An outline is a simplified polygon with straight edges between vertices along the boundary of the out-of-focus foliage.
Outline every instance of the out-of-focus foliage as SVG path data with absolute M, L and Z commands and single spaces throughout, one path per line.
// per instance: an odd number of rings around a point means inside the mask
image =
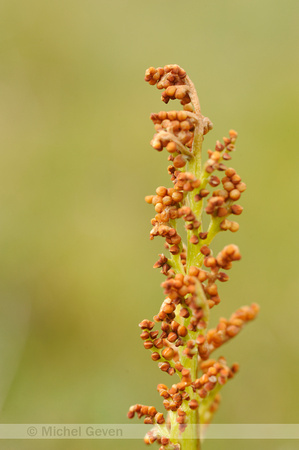
M 151 269 L 163 241 L 149 242 L 151 209 L 142 199 L 158 185 L 168 183 L 166 153 L 158 154 L 148 145 L 154 128 L 148 119 L 151 112 L 163 109 L 159 92 L 143 82 L 146 67 L 177 63 L 186 70 L 198 89 L 203 111 L 214 122 L 214 130 L 206 137 L 205 150 L 234 127 L 240 133 L 233 164 L 249 187 L 242 202 L 245 207 L 238 234 L 223 233 L 217 241 L 216 248 L 234 241 L 241 249 L 244 258 L 230 273 L 232 281 L 221 289 L 222 303 L 213 310 L 215 321 L 222 315 L 229 316 L 238 306 L 256 301 L 262 306 L 260 317 L 243 332 L 240 337 L 222 350 L 230 362 L 240 361 L 241 372 L 226 389 L 216 420 L 221 423 L 295 423 L 298 419 L 299 314 L 296 233 L 298 225 L 297 191 L 298 141 L 296 113 L 298 109 L 298 1 L 191 0 L 187 3 L 167 0 L 160 2 L 85 0 L 3 0 L 0 5 L 0 139 L 1 143 L 0 188 L 0 401 L 1 423 L 126 423 L 126 408 L 137 401 L 158 406 L 162 404 L 155 390 L 156 383 L 168 380 L 151 361 L 139 338 L 138 322 L 155 314 L 162 300 L 161 275 Z M 0 441 L 0 449 L 115 449 L 132 450 L 142 448 L 141 441 Z M 222 444 L 232 449 L 296 449 L 295 442 L 235 441 Z M 206 450 L 218 449 L 219 441 L 205 443 Z

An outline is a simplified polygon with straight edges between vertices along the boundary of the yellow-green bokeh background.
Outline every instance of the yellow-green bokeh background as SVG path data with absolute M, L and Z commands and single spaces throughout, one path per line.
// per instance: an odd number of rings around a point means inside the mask
M 127 407 L 136 402 L 162 405 L 154 386 L 159 382 L 169 381 L 151 361 L 139 338 L 138 322 L 155 314 L 162 300 L 161 275 L 151 269 L 163 241 L 149 241 L 151 209 L 142 199 L 159 185 L 168 183 L 166 153 L 158 154 L 148 145 L 154 131 L 148 115 L 163 108 L 158 91 L 143 82 L 146 67 L 175 63 L 185 67 L 198 89 L 203 111 L 214 123 L 214 130 L 206 139 L 205 150 L 234 127 L 239 133 L 238 150 L 233 156 L 233 164 L 249 187 L 241 202 L 245 207 L 238 234 L 223 233 L 214 244 L 216 250 L 226 243 L 235 242 L 242 250 L 243 260 L 232 268 L 230 283 L 221 286 L 222 302 L 213 312 L 215 322 L 220 315 L 228 315 L 239 306 L 254 301 L 261 304 L 261 317 L 221 351 L 230 362 L 239 361 L 241 372 L 223 391 L 223 402 L 215 420 L 219 423 L 298 423 L 299 326 L 298 281 L 298 113 L 298 0 L 242 0 L 138 1 L 134 0 L 3 0 L 0 4 L 0 129 L 1 153 L 0 176 L 0 275 L 0 422 L 5 423 L 126 423 Z M 109 449 L 133 450 L 143 448 L 142 441 L 0 441 L 0 449 Z M 298 448 L 298 441 L 206 441 L 204 449 L 253 449 L 290 450 Z

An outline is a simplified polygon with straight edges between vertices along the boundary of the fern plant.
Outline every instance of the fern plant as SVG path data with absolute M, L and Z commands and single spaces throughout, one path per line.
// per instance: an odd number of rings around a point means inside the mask
M 244 325 L 255 318 L 259 310 L 258 305 L 244 306 L 233 313 L 229 319 L 221 318 L 216 328 L 209 328 L 209 318 L 212 308 L 220 302 L 217 284 L 228 281 L 227 271 L 232 268 L 232 263 L 241 259 L 239 248 L 233 244 L 227 245 L 215 256 L 210 246 L 216 235 L 223 231 L 237 232 L 240 224 L 228 217 L 241 215 L 243 208 L 237 202 L 247 187 L 234 168 L 228 167 L 237 139 L 237 132 L 229 130 L 229 137 L 224 137 L 223 142 L 217 141 L 214 150 L 209 150 L 206 162 L 202 163 L 202 146 L 204 137 L 213 127 L 212 122 L 202 115 L 199 101 L 194 85 L 183 69 L 177 65 L 167 65 L 163 67 L 146 69 L 145 80 L 162 91 L 162 102 L 178 99 L 183 107 L 180 111 L 162 111 L 150 115 L 156 131 L 150 145 L 159 152 L 166 148 L 169 162 L 168 170 L 173 187 L 158 186 L 155 194 L 146 197 L 146 202 L 154 206 L 155 215 L 151 222 L 150 240 L 160 236 L 165 239 L 165 247 L 170 256 L 160 255 L 153 268 L 160 268 L 166 279 L 162 284 L 165 298 L 154 320 L 144 320 L 139 324 L 144 347 L 150 351 L 152 360 L 157 362 L 159 369 L 177 379 L 169 386 L 160 383 L 157 387 L 167 413 L 158 412 L 155 407 L 138 404 L 129 408 L 128 417 L 144 417 L 144 423 L 154 425 L 145 437 L 145 444 L 159 443 L 161 450 L 199 450 L 201 445 L 200 425 L 208 425 L 219 405 L 221 388 L 238 372 L 238 364 L 228 365 L 223 357 L 214 360 L 213 352 L 240 332 Z M 178 230 L 178 221 L 183 221 L 186 235 L 183 239 Z M 204 229 L 203 215 L 209 216 L 209 225 Z

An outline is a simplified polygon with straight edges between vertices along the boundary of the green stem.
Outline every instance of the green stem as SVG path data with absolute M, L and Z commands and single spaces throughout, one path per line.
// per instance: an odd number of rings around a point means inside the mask
M 177 421 L 176 420 L 177 416 L 175 412 L 171 411 L 169 411 L 168 414 L 169 419 L 171 423 L 170 436 L 170 438 L 171 442 L 175 444 L 179 442 L 179 425 Z
M 183 265 L 181 261 L 180 254 L 176 255 L 173 255 L 171 259 L 168 260 L 168 264 L 174 269 L 176 273 L 181 273 L 185 274 L 184 266 Z
M 200 178 L 201 170 L 201 158 L 203 138 L 203 124 L 199 101 L 192 81 L 188 77 L 187 82 L 190 88 L 190 96 L 198 121 L 194 131 L 194 139 L 192 149 L 193 158 L 188 162 L 188 171 L 192 173 L 197 179 Z M 180 441 L 182 450 L 200 450 L 199 410 L 198 408 L 192 410 L 187 406 L 188 425 L 183 433 Z M 200 246 L 190 243 L 191 234 L 199 234 L 188 230 L 187 233 L 187 251 L 186 272 L 188 273 L 190 266 L 194 265 Z M 198 366 L 198 359 L 195 355 L 190 360 L 183 352 L 180 348 L 180 359 L 183 366 L 190 369 L 191 378 L 194 382 L 197 376 Z M 189 206 L 199 222 L 202 220 L 202 202 L 195 202 L 196 189 L 188 193 L 185 203 Z M 199 401 L 198 394 L 194 392 L 192 387 L 186 388 L 191 400 L 195 399 Z M 195 333 L 189 331 L 189 336 L 195 340 Z
M 203 135 L 198 132 L 194 137 L 193 152 L 194 158 L 189 161 L 188 171 L 195 175 L 196 178 L 200 178 L 201 172 L 201 152 L 203 140 Z M 188 242 L 187 245 L 187 274 L 189 269 L 192 265 L 196 265 L 196 261 L 200 248 L 200 244 L 192 244 L 190 240 L 194 232 L 188 230 L 187 235 Z M 196 190 L 192 190 L 194 191 L 189 192 L 187 196 L 186 202 L 190 207 L 196 218 L 200 223 L 202 218 L 203 201 L 197 202 L 195 200 Z M 199 233 L 201 229 L 201 225 L 198 231 Z
M 187 415 L 188 419 L 188 424 L 185 430 L 182 434 L 180 442 L 182 450 L 200 450 L 200 440 L 199 417 L 199 409 L 192 410 L 188 407 L 188 411 Z M 190 359 L 183 355 L 181 360 L 184 367 L 189 367 L 191 372 L 191 376 L 192 380 L 195 380 L 197 375 L 197 367 L 198 363 L 196 355 L 190 360 Z M 194 399 L 198 401 L 198 394 L 193 391 L 192 387 L 188 387 L 186 390 L 190 396 L 190 400 Z
M 226 217 L 216 217 L 212 216 L 208 230 L 208 235 L 206 239 L 204 240 L 200 240 L 199 244 L 199 248 L 204 245 L 209 246 L 217 234 L 221 231 L 220 224 L 224 219 Z M 197 267 L 201 267 L 203 263 L 205 256 L 199 252 L 195 257 L 194 263 Z

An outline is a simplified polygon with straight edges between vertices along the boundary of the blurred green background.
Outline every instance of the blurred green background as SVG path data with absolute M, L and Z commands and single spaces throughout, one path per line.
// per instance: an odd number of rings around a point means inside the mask
M 152 318 L 162 302 L 161 275 L 151 268 L 163 246 L 162 240 L 149 241 L 151 209 L 142 199 L 159 185 L 169 184 L 166 153 L 158 154 L 148 145 L 154 130 L 148 115 L 163 108 L 158 91 L 143 82 L 146 67 L 176 63 L 185 68 L 197 87 L 203 111 L 214 123 L 214 129 L 206 138 L 205 151 L 232 128 L 239 131 L 238 151 L 233 155 L 233 164 L 249 187 L 241 202 L 245 208 L 238 234 L 223 233 L 214 244 L 216 252 L 226 243 L 234 242 L 240 246 L 244 258 L 231 270 L 231 283 L 221 286 L 222 302 L 213 312 L 213 324 L 222 315 L 229 316 L 238 306 L 255 301 L 261 305 L 261 316 L 235 340 L 220 350 L 230 362 L 239 361 L 241 372 L 223 391 L 223 401 L 215 423 L 298 423 L 299 317 L 297 172 L 298 168 L 298 1 L 242 0 L 139 1 L 67 0 L 2 0 L 0 4 L 0 138 L 1 142 L 0 237 L 0 403 L 2 423 L 127 423 L 126 415 L 129 405 L 136 403 L 162 405 L 155 388 L 157 382 L 171 382 L 152 362 L 139 337 L 138 323 L 144 318 Z M 2 441 L 0 449 L 109 449 L 133 450 L 143 448 L 142 441 Z M 298 441 L 211 441 L 205 443 L 204 449 L 258 449 L 285 450 L 298 448 Z

